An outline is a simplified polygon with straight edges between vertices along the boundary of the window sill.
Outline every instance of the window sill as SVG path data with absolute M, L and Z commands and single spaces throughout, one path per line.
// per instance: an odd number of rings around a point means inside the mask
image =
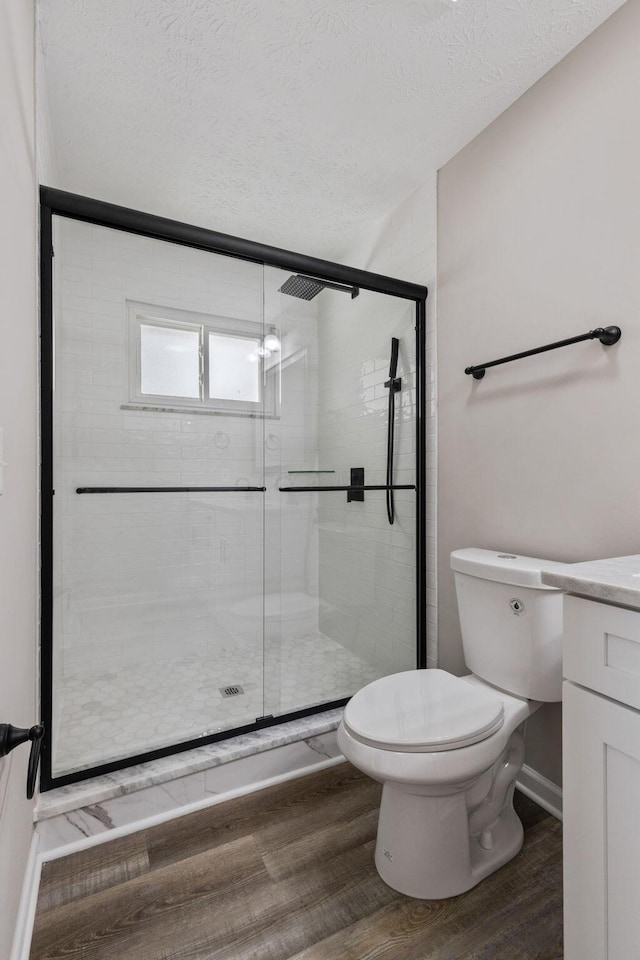
M 217 410 L 211 408 L 191 407 L 184 405 L 174 407 L 161 405 L 130 402 L 119 405 L 121 410 L 142 412 L 184 414 L 189 416 L 198 415 L 224 417 L 235 417 L 255 419 L 276 420 L 281 419 L 278 415 L 266 413 L 255 413 L 244 411 Z

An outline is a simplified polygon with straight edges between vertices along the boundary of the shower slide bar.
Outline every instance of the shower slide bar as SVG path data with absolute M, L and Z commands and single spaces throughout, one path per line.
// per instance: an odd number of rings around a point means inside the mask
M 266 492 L 266 487 L 262 486 L 180 486 L 176 487 L 76 487 L 76 494 L 103 494 L 136 493 L 165 493 L 188 492 L 234 492 L 238 493 L 253 492 Z
M 295 486 L 279 487 L 279 492 L 314 492 L 323 491 L 346 492 L 404 490 L 416 490 L 416 485 L 412 484 L 402 485 L 356 485 L 334 486 Z
M 393 525 L 395 517 L 395 511 L 393 487 L 394 438 L 395 424 L 395 394 L 401 390 L 403 380 L 397 376 L 397 368 L 399 345 L 399 339 L 394 337 L 391 341 L 391 355 L 389 373 L 389 378 L 384 385 L 389 390 L 388 403 L 387 439 L 386 477 L 387 486 L 386 495 L 386 507 L 389 524 Z
M 551 343 L 516 354 L 505 357 L 489 362 L 465 368 L 465 374 L 471 375 L 478 381 L 484 377 L 486 369 L 495 366 L 583 341 L 593 339 L 599 339 L 600 343 L 607 346 L 617 343 L 621 336 L 621 329 L 617 326 L 609 326 L 604 328 L 600 327 L 592 330 L 582 335 Z

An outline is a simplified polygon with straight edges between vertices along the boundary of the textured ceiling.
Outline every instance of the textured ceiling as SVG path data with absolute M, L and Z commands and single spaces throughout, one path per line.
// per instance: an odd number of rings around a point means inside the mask
M 339 259 L 371 223 L 384 216 L 621 5 L 619 0 L 212 0 L 38 0 L 58 187 L 303 252 Z

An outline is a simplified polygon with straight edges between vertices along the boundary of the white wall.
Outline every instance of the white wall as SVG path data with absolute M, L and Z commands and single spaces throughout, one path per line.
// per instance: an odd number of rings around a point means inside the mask
M 37 317 L 36 304 L 36 202 L 34 123 L 34 9 L 29 0 L 4 0 L 0 5 L 0 185 L 2 217 L 0 240 L 0 427 L 4 432 L 3 458 L 8 464 L 4 471 L 4 488 L 0 504 L 0 721 L 28 727 L 36 721 L 35 690 L 36 610 L 36 457 L 37 451 L 36 424 Z M 27 745 L 12 753 L 10 762 L 0 760 L 0 956 L 9 957 L 24 873 L 32 831 L 32 802 L 25 800 Z
M 565 561 L 638 553 L 640 443 L 638 357 L 640 350 L 640 130 L 637 117 L 640 98 L 640 0 L 631 0 L 440 171 L 438 197 L 439 539 L 440 658 L 444 667 L 459 672 L 463 664 L 449 556 L 450 550 L 470 545 Z M 589 342 L 491 370 L 478 383 L 463 373 L 466 366 L 573 335 L 607 323 L 621 325 L 622 342 L 610 348 Z M 560 707 L 551 707 L 535 717 L 529 730 L 527 762 L 558 783 L 560 776 Z
M 40 20 L 36 9 L 36 53 L 35 76 L 36 90 L 35 99 L 36 121 L 36 161 L 39 185 L 55 186 L 58 182 L 58 171 L 54 143 L 54 135 L 43 49 L 44 40 L 40 28 Z

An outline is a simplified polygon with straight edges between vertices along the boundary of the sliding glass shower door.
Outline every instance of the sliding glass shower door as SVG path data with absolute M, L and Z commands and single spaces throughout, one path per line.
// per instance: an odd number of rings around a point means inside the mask
M 416 300 L 332 282 L 263 264 L 254 260 L 198 248 L 188 242 L 170 242 L 150 217 L 150 236 L 115 227 L 111 208 L 100 223 L 93 216 L 53 215 L 51 243 L 56 256 L 43 267 L 43 709 L 46 726 L 44 789 L 338 703 L 375 677 L 416 666 L 421 557 L 418 542 L 419 365 L 416 350 Z M 389 487 L 393 488 L 394 512 L 388 513 Z
M 312 301 L 292 294 L 287 271 L 265 267 L 265 317 L 277 318 L 280 335 L 281 402 L 279 422 L 266 426 L 265 461 L 265 713 L 275 715 L 349 697 L 367 682 L 386 674 L 416 667 L 416 397 L 415 304 L 360 289 L 301 289 Z M 394 524 L 389 523 L 385 506 L 387 469 L 388 387 L 391 341 L 399 339 L 399 389 L 395 420 L 393 485 L 395 501 Z M 352 484 L 364 486 L 364 490 L 348 489 Z
M 278 374 L 266 374 L 261 266 L 69 219 L 55 218 L 54 556 L 53 689 L 53 774 L 59 776 L 163 748 L 171 744 L 254 723 L 263 712 L 263 563 L 264 417 L 275 414 Z

